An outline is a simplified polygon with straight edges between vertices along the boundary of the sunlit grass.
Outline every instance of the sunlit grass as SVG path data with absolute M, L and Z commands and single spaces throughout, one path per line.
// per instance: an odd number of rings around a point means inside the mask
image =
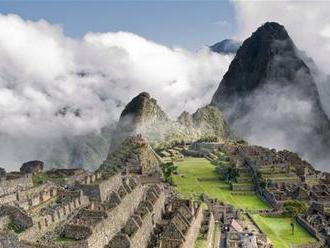
M 313 243 L 317 241 L 304 229 L 295 221 L 295 230 L 293 235 L 290 223 L 291 223 L 291 218 L 283 217 L 266 217 L 258 215 L 253 215 L 253 218 L 262 230 L 272 242 L 275 248 L 288 248 L 292 246 L 290 245 L 295 245 Z
M 203 192 L 212 198 L 216 198 L 226 203 L 231 204 L 238 208 L 255 210 L 262 209 L 266 209 L 269 207 L 254 193 L 249 193 L 246 195 L 242 195 L 232 194 L 229 184 L 219 179 L 219 175 L 216 173 L 214 165 L 204 158 L 196 158 L 186 157 L 184 161 L 175 163 L 178 167 L 178 175 L 173 176 L 177 191 L 185 197 L 198 198 Z

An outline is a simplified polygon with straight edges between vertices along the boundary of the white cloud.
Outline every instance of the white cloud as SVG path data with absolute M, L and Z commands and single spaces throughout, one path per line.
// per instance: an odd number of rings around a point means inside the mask
M 178 115 L 183 110 L 193 111 L 197 108 L 208 103 L 220 79 L 227 69 L 232 57 L 209 52 L 206 48 L 194 53 L 178 48 L 170 48 L 145 39 L 135 34 L 125 32 L 107 33 L 87 33 L 83 39 L 73 39 L 64 35 L 60 26 L 50 24 L 43 20 L 36 22 L 24 20 L 16 15 L 0 15 L 0 74 L 0 134 L 14 137 L 16 142 L 27 143 L 26 140 L 33 138 L 38 145 L 44 140 L 49 140 L 95 132 L 99 132 L 101 128 L 111 123 L 119 117 L 119 113 L 130 99 L 142 91 L 149 91 L 172 116 Z M 0 149 L 0 155 L 7 153 L 7 149 L 15 145 L 8 145 L 6 151 Z M 1 164 L 8 162 L 0 159 Z

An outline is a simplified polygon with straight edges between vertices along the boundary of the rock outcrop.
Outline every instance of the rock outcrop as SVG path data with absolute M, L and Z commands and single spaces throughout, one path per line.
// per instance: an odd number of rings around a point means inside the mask
M 278 23 L 268 22 L 255 31 L 250 38 L 246 39 L 238 51 L 227 72 L 224 76 L 212 100 L 212 105 L 219 107 L 224 113 L 230 125 L 236 129 L 240 135 L 247 137 L 251 142 L 281 148 L 288 148 L 296 151 L 315 162 L 318 157 L 325 155 L 324 148 L 330 144 L 330 122 L 322 107 L 317 87 L 314 81 L 311 71 L 300 57 L 294 44 L 284 27 Z

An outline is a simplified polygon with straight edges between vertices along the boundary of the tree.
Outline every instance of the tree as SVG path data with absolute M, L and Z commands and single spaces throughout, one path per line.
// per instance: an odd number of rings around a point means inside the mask
M 228 167 L 226 173 L 226 181 L 236 181 L 236 179 L 239 175 L 239 172 L 237 168 L 233 167 Z
M 298 216 L 297 215 L 305 213 L 307 210 L 307 206 L 305 202 L 296 200 L 291 200 L 286 202 L 285 202 L 283 206 L 284 208 L 285 213 L 291 217 L 293 218 Z
M 175 166 L 173 162 L 166 162 L 168 163 L 163 163 L 161 166 L 162 171 L 165 182 L 172 183 L 172 175 L 175 173 L 177 173 L 177 166 Z
M 294 222 L 294 218 L 301 214 L 305 213 L 307 210 L 307 206 L 305 202 L 296 200 L 292 200 L 285 202 L 283 206 L 285 213 L 286 214 L 292 218 L 292 220 L 290 224 L 291 225 L 292 235 L 294 235 L 295 227 Z

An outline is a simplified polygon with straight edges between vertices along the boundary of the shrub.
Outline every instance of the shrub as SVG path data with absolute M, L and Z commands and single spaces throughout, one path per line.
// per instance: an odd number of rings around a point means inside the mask
M 285 202 L 283 206 L 285 214 L 291 217 L 295 217 L 299 214 L 303 214 L 306 213 L 307 209 L 307 206 L 305 202 L 296 200 L 290 200 L 286 202 Z

